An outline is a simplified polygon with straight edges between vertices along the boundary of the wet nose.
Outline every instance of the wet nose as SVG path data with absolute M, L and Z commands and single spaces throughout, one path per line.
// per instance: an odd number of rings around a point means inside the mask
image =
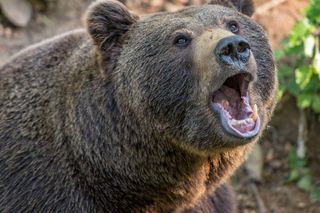
M 226 64 L 237 67 L 241 67 L 247 63 L 249 59 L 250 55 L 250 46 L 249 44 L 243 37 L 239 36 L 231 36 L 222 39 L 219 41 L 214 51 L 216 56 L 217 60 Z

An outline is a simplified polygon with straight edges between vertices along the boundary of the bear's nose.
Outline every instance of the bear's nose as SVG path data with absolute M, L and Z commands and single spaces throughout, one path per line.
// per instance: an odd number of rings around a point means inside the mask
M 250 55 L 250 46 L 249 44 L 243 37 L 239 36 L 231 36 L 222 39 L 219 41 L 214 51 L 216 56 L 217 60 L 224 63 L 235 67 L 236 68 L 240 68 L 248 62 Z

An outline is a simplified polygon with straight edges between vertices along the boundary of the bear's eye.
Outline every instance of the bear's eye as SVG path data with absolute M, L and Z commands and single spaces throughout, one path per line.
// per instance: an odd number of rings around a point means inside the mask
M 176 45 L 176 46 L 181 48 L 186 47 L 191 43 L 191 38 L 185 35 L 178 35 L 174 40 L 174 45 Z
M 232 21 L 230 22 L 229 22 L 227 26 L 229 30 L 233 33 L 235 33 L 235 34 L 239 32 L 239 26 L 237 22 L 233 21 Z

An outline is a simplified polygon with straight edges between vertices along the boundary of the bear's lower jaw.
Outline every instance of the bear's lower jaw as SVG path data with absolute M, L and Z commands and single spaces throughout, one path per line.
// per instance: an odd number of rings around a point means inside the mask
M 250 74 L 238 74 L 227 79 L 222 86 L 218 90 L 214 92 L 212 99 L 211 106 L 212 110 L 217 113 L 220 119 L 221 124 L 225 132 L 235 137 L 244 139 L 248 139 L 252 138 L 258 134 L 260 129 L 260 118 L 257 111 L 257 106 L 255 103 L 252 108 L 249 99 L 248 88 L 250 81 Z

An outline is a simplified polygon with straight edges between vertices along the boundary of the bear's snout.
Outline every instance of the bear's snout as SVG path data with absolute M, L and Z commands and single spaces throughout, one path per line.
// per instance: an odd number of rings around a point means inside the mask
M 250 46 L 248 42 L 241 36 L 235 35 L 237 36 L 231 36 L 224 38 L 221 39 L 218 43 L 214 51 L 217 61 L 231 66 L 236 69 L 240 70 L 244 67 L 245 67 L 249 60 L 250 56 Z

